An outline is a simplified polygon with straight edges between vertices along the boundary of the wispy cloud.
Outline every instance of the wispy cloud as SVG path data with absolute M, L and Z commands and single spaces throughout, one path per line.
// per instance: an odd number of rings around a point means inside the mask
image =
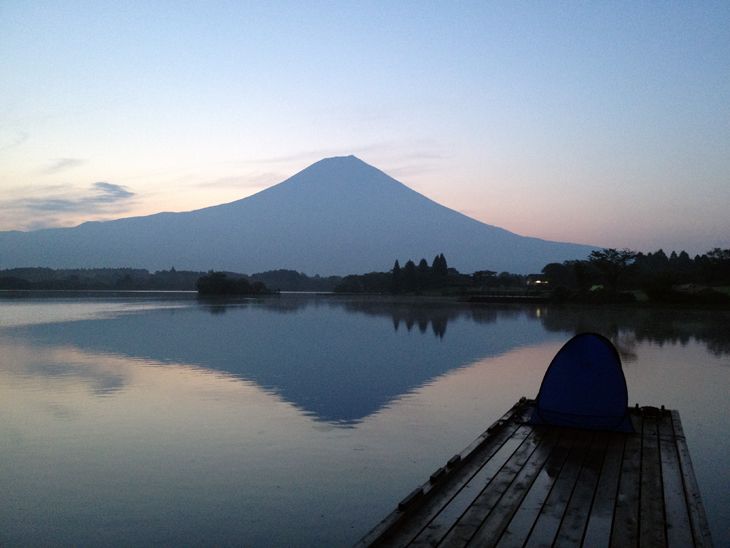
M 242 189 L 257 189 L 266 187 L 281 180 L 281 174 L 273 172 L 259 173 L 249 175 L 238 175 L 221 177 L 211 180 L 202 182 L 195 185 L 201 188 Z
M 28 140 L 29 136 L 28 132 L 17 130 L 9 130 L 7 131 L 0 131 L 0 152 L 2 152 L 21 145 Z
M 81 159 L 75 158 L 58 158 L 51 161 L 46 167 L 42 169 L 42 174 L 55 174 L 61 171 L 82 165 L 86 161 Z
M 416 162 L 389 168 L 387 171 L 389 175 L 397 179 L 404 178 L 416 177 L 427 174 L 442 171 L 444 168 L 439 165 L 432 165 L 425 162 Z
M 243 164 L 285 164 L 303 161 L 312 161 L 326 157 L 346 154 L 350 154 L 351 151 L 346 152 L 342 150 L 332 149 L 318 149 L 316 150 L 310 150 L 295 154 L 260 158 L 256 158 L 244 161 Z
M 110 203 L 131 198 L 136 194 L 117 184 L 105 182 L 96 182 L 93 186 L 99 193 L 96 198 L 97 201 L 104 203 Z
M 82 190 L 69 188 L 61 185 L 50 185 L 36 190 L 32 196 L 0 201 L 0 211 L 4 217 L 16 219 L 17 228 L 30 229 L 66 225 L 93 217 L 125 212 L 134 202 L 136 194 L 123 186 L 107 182 L 96 182 L 87 189 Z
M 353 154 L 357 155 L 367 153 L 384 152 L 390 150 L 391 143 L 382 143 L 378 144 L 356 145 L 349 147 L 336 147 L 305 150 L 294 154 L 278 156 L 258 158 L 254 158 L 240 162 L 243 164 L 286 164 L 304 161 L 310 161 L 314 162 L 323 158 L 335 156 L 343 156 Z
M 375 159 L 393 160 L 391 159 L 419 161 L 439 161 L 448 159 L 448 155 L 444 154 L 439 143 L 428 140 L 412 142 L 388 141 L 375 143 L 305 150 L 294 154 L 278 156 L 254 158 L 242 161 L 234 162 L 241 165 L 252 164 L 266 165 L 279 164 L 287 164 L 304 161 L 316 161 L 326 157 L 351 155 L 372 155 Z
M 136 195 L 122 186 L 106 182 L 97 182 L 91 185 L 91 190 L 84 193 L 69 191 L 63 194 L 23 198 L 2 202 L 0 204 L 3 209 L 22 209 L 41 212 L 55 212 L 98 213 L 120 205 L 120 202 L 127 202 Z M 55 185 L 45 189 L 53 193 L 58 192 L 59 186 Z
M 383 162 L 384 170 L 391 176 L 399 180 L 408 179 L 407 184 L 414 184 L 413 180 L 423 176 L 442 171 L 446 166 L 450 156 L 443 151 L 439 143 L 426 140 L 412 142 L 405 145 L 395 146 L 390 150 L 380 154 L 378 159 Z

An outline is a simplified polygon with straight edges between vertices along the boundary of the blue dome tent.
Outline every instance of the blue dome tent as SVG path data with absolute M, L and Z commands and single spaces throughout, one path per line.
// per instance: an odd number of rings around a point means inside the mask
M 634 432 L 628 413 L 628 393 L 619 355 L 612 343 L 602 335 L 591 333 L 582 333 L 573 337 L 560 349 L 551 362 L 545 374 L 537 397 L 535 409 L 530 422 L 534 424 L 547 424 L 587 429 Z

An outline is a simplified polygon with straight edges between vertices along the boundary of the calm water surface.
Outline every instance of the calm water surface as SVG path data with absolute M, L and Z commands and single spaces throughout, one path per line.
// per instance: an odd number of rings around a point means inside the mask
M 679 408 L 716 545 L 730 545 L 730 472 L 727 465 L 730 406 L 730 314 L 716 312 L 465 306 L 449 303 L 290 296 L 224 304 L 199 302 L 189 295 L 124 295 L 0 299 L 0 545 L 180 544 L 328 546 L 352 544 L 456 451 L 460 450 L 523 395 L 535 397 L 546 366 L 563 343 L 576 332 L 590 330 L 608 335 L 620 349 L 631 402 Z

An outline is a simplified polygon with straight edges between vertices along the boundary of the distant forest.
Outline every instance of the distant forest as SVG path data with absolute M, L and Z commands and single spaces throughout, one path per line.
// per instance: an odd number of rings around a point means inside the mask
M 542 271 L 552 289 L 553 295 L 557 300 L 619 300 L 632 301 L 640 296 L 649 301 L 706 304 L 727 304 L 730 300 L 730 249 L 717 248 L 692 258 L 684 250 L 679 253 L 672 251 L 669 256 L 662 250 L 646 254 L 629 250 L 606 249 L 593 251 L 586 260 L 547 264 Z
M 454 268 L 449 267 L 444 254 L 436 255 L 430 265 L 424 257 L 417 264 L 410 258 L 402 267 L 397 259 L 389 272 L 373 272 L 365 274 L 345 276 L 335 288 L 335 292 L 348 293 L 370 293 L 456 295 L 465 295 L 486 293 L 525 294 L 536 275 L 522 275 L 505 272 L 499 273 L 487 270 L 474 272 L 473 274 L 463 274 Z
M 485 270 L 468 275 L 449 267 L 443 254 L 436 256 L 430 266 L 424 258 L 417 263 L 410 259 L 402 268 L 397 259 L 391 271 L 346 276 L 334 290 L 341 292 L 374 292 L 400 294 L 428 294 L 506 297 L 532 296 L 562 302 L 616 303 L 642 301 L 696 304 L 730 304 L 730 249 L 715 249 L 692 258 L 684 251 L 668 255 L 662 250 L 646 254 L 626 249 L 606 249 L 593 251 L 587 259 L 547 264 L 540 273 L 523 275 Z
M 0 289 L 11 290 L 164 290 L 195 291 L 198 280 L 210 273 L 204 272 L 177 270 L 173 268 L 152 273 L 144 269 L 122 268 L 74 269 L 20 268 L 0 270 Z M 262 283 L 271 290 L 294 291 L 332 291 L 342 278 L 336 276 L 330 277 L 310 276 L 291 270 L 281 269 L 249 275 L 229 272 L 221 273 L 233 280 L 243 279 L 252 285 L 257 282 Z
M 667 254 L 662 250 L 646 254 L 629 250 L 606 249 L 593 251 L 586 259 L 547 264 L 540 273 L 525 275 L 484 270 L 465 275 L 449 266 L 443 253 L 435 256 L 429 265 L 425 258 L 417 263 L 410 259 L 402 266 L 397 259 L 391 270 L 341 277 L 310 276 L 291 270 L 275 270 L 250 275 L 228 272 L 204 272 L 169 270 L 151 273 L 147 270 L 130 268 L 80 269 L 22 268 L 0 270 L 0 290 L 197 290 L 203 282 L 203 292 L 214 293 L 223 287 L 246 289 L 246 293 L 263 293 L 267 291 L 334 291 L 340 293 L 368 293 L 418 295 L 450 295 L 478 299 L 482 297 L 536 297 L 561 302 L 577 302 L 606 303 L 642 301 L 697 304 L 730 305 L 730 249 L 716 248 L 704 254 L 691 257 L 684 251 Z

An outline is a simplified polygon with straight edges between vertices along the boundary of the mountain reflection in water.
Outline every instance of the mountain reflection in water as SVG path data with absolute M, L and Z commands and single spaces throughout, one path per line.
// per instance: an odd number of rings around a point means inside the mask
M 27 326 L 14 329 L 14 335 L 30 338 L 36 345 L 56 346 L 71 345 L 90 352 L 129 356 L 163 363 L 190 364 L 252 381 L 266 390 L 277 394 L 318 420 L 344 425 L 357 423 L 402 395 L 453 369 L 466 365 L 486 356 L 492 356 L 551 338 L 545 335 L 539 323 L 530 321 L 526 310 L 482 310 L 459 307 L 406 306 L 381 303 L 377 308 L 368 303 L 293 299 L 273 299 L 264 301 L 223 305 L 218 303 L 179 309 L 148 310 L 105 318 Z M 34 374 L 58 374 L 53 371 L 37 369 Z M 490 329 L 482 334 L 483 323 L 490 323 Z M 445 335 L 447 321 L 454 327 Z M 436 336 L 427 333 L 429 324 Z M 119 380 L 109 378 L 109 385 Z M 382 320 L 391 316 L 392 322 Z
M 666 342 L 685 344 L 691 339 L 703 343 L 715 356 L 730 355 L 730 341 L 724 328 L 727 313 L 679 310 L 559 308 L 514 306 L 469 306 L 453 302 L 378 298 L 312 298 L 292 296 L 239 302 L 202 301 L 183 307 L 142 309 L 108 317 L 16 327 L 9 330 L 16 337 L 27 338 L 39 346 L 73 346 L 86 351 L 139 358 L 162 363 L 189 364 L 252 381 L 269 392 L 275 393 L 317 420 L 339 425 L 354 425 L 400 397 L 457 368 L 522 347 L 566 340 L 573 333 L 592 330 L 612 338 L 626 363 L 634 359 L 636 345 L 645 341 L 661 345 Z M 27 366 L 25 373 L 50 377 L 75 375 L 86 380 L 96 394 L 105 395 L 121 389 L 126 379 L 112 369 L 95 370 L 87 364 L 66 364 L 59 368 L 40 364 Z

